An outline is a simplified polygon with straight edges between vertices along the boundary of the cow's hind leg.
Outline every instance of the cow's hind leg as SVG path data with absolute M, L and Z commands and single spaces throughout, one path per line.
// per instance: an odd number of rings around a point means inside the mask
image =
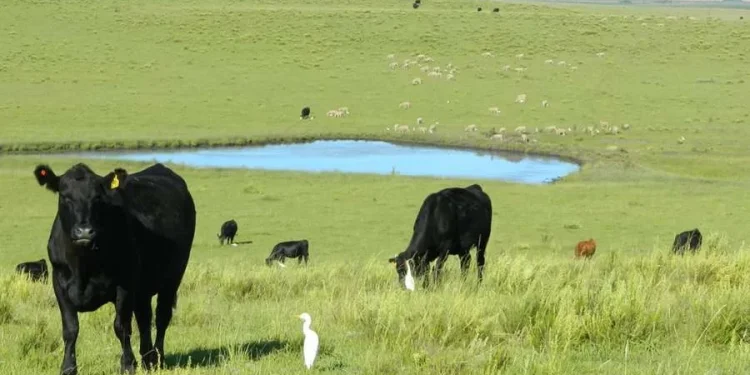
M 460 264 L 461 274 L 464 279 L 467 275 L 470 267 L 471 258 L 471 254 L 467 251 L 467 252 L 461 255 L 460 256 Z
M 115 313 L 114 330 L 117 337 L 121 344 L 122 353 L 121 358 L 121 373 L 134 373 L 137 363 L 132 348 L 130 339 L 132 332 L 133 300 L 132 295 L 118 286 L 115 307 L 116 311 Z
M 176 295 L 179 284 L 178 284 L 159 292 L 157 299 L 156 314 L 156 331 L 155 346 L 159 359 L 160 368 L 164 366 L 164 343 L 166 331 L 171 321 L 173 314 L 173 308 L 176 302 Z
M 434 277 L 435 285 L 439 283 L 440 276 L 445 262 L 446 261 L 449 254 L 449 249 L 445 249 L 439 256 L 436 261 L 436 263 L 434 267 Z
M 151 296 L 145 297 L 145 296 L 137 300 L 135 308 L 135 315 L 139 330 L 140 340 L 140 352 L 142 364 L 145 369 L 152 370 L 157 363 L 158 357 L 153 344 L 151 336 L 151 327 L 153 315 L 151 301 Z

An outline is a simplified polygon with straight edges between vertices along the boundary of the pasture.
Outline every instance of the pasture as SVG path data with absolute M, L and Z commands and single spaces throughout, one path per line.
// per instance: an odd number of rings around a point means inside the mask
M 552 185 L 534 186 L 497 182 L 388 176 L 198 169 L 170 165 L 187 180 L 197 206 L 196 240 L 166 344 L 168 368 L 160 374 L 302 374 L 300 313 L 309 311 L 322 342 L 314 372 L 333 374 L 486 374 L 576 374 L 580 373 L 707 374 L 744 373 L 750 353 L 749 257 L 746 250 L 750 168 L 747 54 L 749 11 L 693 9 L 538 5 L 427 0 L 415 11 L 409 2 L 387 0 L 377 3 L 320 0 L 266 1 L 72 1 L 65 4 L 11 0 L 0 3 L 0 142 L 3 152 L 221 144 L 343 136 L 553 153 L 585 160 L 581 172 Z M 62 355 L 60 317 L 50 284 L 31 283 L 13 274 L 15 263 L 46 257 L 46 244 L 58 199 L 37 185 L 31 171 L 42 161 L 61 173 L 77 159 L 8 154 L 0 157 L 0 374 L 57 373 Z M 493 200 L 493 230 L 487 252 L 485 282 L 477 287 L 474 263 L 467 281 L 458 280 L 458 259 L 448 259 L 444 284 L 432 291 L 403 292 L 387 259 L 407 246 L 417 211 L 426 195 L 448 186 L 465 186 L 478 181 Z M 77 357 L 81 374 L 116 373 L 120 348 L 112 330 L 113 307 L 82 315 Z M 310 240 L 310 263 L 305 269 L 290 259 L 284 269 L 262 263 L 276 242 L 304 238 Z M 697 227 L 705 234 L 703 249 L 696 256 L 672 257 L 669 249 L 675 233 Z M 422 65 L 456 66 L 454 79 L 426 75 L 416 64 L 405 70 L 402 63 L 423 53 L 435 60 Z M 233 218 L 239 223 L 237 241 L 253 240 L 253 244 L 220 247 L 216 236 L 223 221 Z M 416 126 L 417 117 L 439 125 L 436 134 L 392 132 L 394 123 Z M 598 251 L 590 261 L 573 260 L 575 242 L 595 237 Z M 89 162 L 100 175 L 120 166 L 136 172 L 146 163 Z M 513 128 L 576 128 L 565 135 L 530 131 L 524 143 Z M 631 127 L 616 134 L 589 134 L 584 128 L 603 124 Z M 325 116 L 328 110 L 346 106 L 352 114 L 341 118 Z M 504 140 L 490 140 L 483 132 L 506 127 Z M 310 105 L 314 120 L 299 121 L 299 109 Z M 513 103 L 519 93 L 528 95 L 525 104 Z M 463 132 L 468 124 L 476 124 L 479 132 Z

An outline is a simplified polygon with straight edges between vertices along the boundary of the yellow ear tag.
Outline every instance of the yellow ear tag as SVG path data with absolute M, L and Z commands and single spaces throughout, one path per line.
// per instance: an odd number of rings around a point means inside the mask
M 119 180 L 117 176 L 118 175 L 114 175 L 112 180 L 111 183 L 110 188 L 113 189 L 117 188 L 119 185 Z

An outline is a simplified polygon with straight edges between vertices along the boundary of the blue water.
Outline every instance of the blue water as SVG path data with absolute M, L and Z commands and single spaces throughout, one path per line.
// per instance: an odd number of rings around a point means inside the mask
M 238 148 L 222 148 L 167 151 L 98 152 L 77 154 L 84 157 L 93 158 L 181 164 L 194 167 L 216 167 L 317 172 L 334 171 L 348 173 L 398 174 L 402 175 L 476 179 L 491 179 L 533 184 L 545 183 L 578 170 L 578 165 L 550 158 L 495 152 L 482 152 L 422 146 L 398 145 L 380 141 L 335 140 L 331 141 L 316 141 L 308 143 L 253 146 Z

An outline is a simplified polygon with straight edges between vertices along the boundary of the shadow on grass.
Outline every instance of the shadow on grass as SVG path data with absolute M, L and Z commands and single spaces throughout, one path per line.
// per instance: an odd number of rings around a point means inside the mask
M 219 365 L 230 358 L 230 353 L 237 353 L 245 356 L 251 360 L 257 360 L 276 351 L 284 350 L 289 343 L 276 340 L 270 340 L 240 344 L 229 346 L 225 346 L 218 348 L 197 348 L 184 353 L 179 353 L 165 356 L 165 366 L 170 369 L 178 367 L 214 367 Z

